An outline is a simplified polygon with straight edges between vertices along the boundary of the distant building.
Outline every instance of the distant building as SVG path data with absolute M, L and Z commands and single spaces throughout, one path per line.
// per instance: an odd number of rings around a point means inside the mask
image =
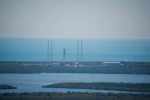
M 125 66 L 129 65 L 129 61 L 127 60 L 123 60 L 119 62 L 102 62 L 102 66 Z
M 78 66 L 78 62 L 74 62 L 76 63 L 74 64 Z
M 121 65 L 125 65 L 125 66 L 129 65 L 129 61 L 127 60 L 124 60 L 120 61 Z
M 60 63 L 52 63 L 52 66 L 60 66 Z
M 102 66 L 120 66 L 120 62 L 102 62 Z
M 28 66 L 28 64 L 23 64 L 24 66 Z
M 78 62 L 75 62 L 74 68 L 75 66 L 75 68 L 78 67 Z
M 72 66 L 70 64 L 65 64 L 64 66 L 68 67 Z

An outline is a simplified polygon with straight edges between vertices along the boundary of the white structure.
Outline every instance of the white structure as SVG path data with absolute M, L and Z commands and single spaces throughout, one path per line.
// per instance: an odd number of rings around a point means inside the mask
M 102 66 L 120 66 L 120 62 L 102 62 Z

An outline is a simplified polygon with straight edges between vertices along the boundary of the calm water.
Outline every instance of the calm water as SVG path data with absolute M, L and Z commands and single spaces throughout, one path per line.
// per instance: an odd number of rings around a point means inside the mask
M 83 60 L 86 61 L 118 61 L 122 60 L 137 61 L 150 61 L 150 40 L 107 40 L 89 39 L 82 39 L 83 45 Z M 0 38 L 0 61 L 45 61 L 47 57 L 47 51 L 48 39 L 43 39 L 37 38 L 39 39 L 29 38 Z M 62 61 L 63 57 L 63 48 L 67 49 L 66 50 L 66 60 L 69 61 L 76 61 L 77 55 L 77 40 L 80 40 L 78 39 L 52 39 L 53 43 L 53 61 Z M 79 55 L 81 50 L 79 45 Z
M 114 82 L 137 83 L 150 83 L 150 75 L 139 75 L 121 74 L 83 74 L 75 73 L 77 74 L 65 73 L 42 73 L 40 74 L 0 74 L 0 84 L 8 84 L 14 86 L 15 86 L 19 89 L 4 90 L 0 90 L 0 92 L 65 92 L 69 91 L 84 92 L 114 92 L 118 93 L 119 92 L 124 92 L 122 91 L 102 90 L 98 90 L 82 89 L 72 89 L 54 88 L 41 88 L 41 86 L 55 83 L 66 82 Z

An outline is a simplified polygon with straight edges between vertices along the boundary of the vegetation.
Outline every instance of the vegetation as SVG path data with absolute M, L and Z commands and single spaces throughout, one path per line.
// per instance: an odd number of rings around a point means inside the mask
M 108 90 L 115 90 L 126 91 L 130 91 L 145 92 L 150 92 L 150 83 L 115 83 L 101 82 L 85 83 L 81 82 L 77 83 L 67 82 L 63 82 L 65 83 L 59 83 L 43 86 L 41 87 L 46 88 L 69 88 L 84 89 L 93 89 Z
M 15 87 L 8 85 L 0 85 L 0 89 L 17 89 L 17 87 Z
M 74 92 L 70 92 L 68 91 L 67 93 L 53 92 L 42 92 L 26 93 L 0 93 L 0 100 L 150 100 L 150 94 L 131 94 L 117 93 L 119 94 L 111 93 L 84 93 Z
M 62 62 L 55 62 L 61 64 L 58 66 L 45 66 L 46 62 L 17 62 L 13 61 L 11 62 L 0 62 L 0 73 L 96 73 L 113 74 L 149 74 L 150 76 L 150 62 L 130 62 L 128 66 L 108 66 L 102 67 L 100 62 L 82 62 L 78 63 L 85 66 L 74 68 L 73 66 L 71 67 L 67 66 L 69 67 L 62 66 L 64 65 L 60 63 Z M 70 65 L 76 63 L 74 62 L 68 62 Z

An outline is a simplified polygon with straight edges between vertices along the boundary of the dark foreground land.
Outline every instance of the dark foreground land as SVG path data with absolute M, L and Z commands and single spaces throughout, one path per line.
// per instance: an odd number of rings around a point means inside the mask
M 90 89 L 105 90 L 112 90 L 127 91 L 142 92 L 150 92 L 150 83 L 117 83 L 101 82 L 86 83 L 82 82 L 75 83 L 73 82 L 62 82 L 64 83 L 49 84 L 51 85 L 41 86 L 44 88 L 66 88 L 81 89 Z
M 64 93 L 58 92 L 35 92 L 33 93 L 0 93 L 0 100 L 150 100 L 150 94 L 132 94 L 116 93 L 118 94 L 112 93 L 87 93 L 71 92 Z
M 0 89 L 17 89 L 17 87 L 14 87 L 10 85 L 1 85 L 0 83 Z
M 0 64 L 0 73 L 96 73 L 113 74 L 146 74 L 150 75 L 150 62 L 130 62 L 126 65 L 120 66 L 116 65 L 106 66 L 102 66 L 102 62 L 79 62 L 78 66 L 75 66 L 75 62 L 65 62 L 67 63 L 59 62 L 54 62 L 50 63 L 38 61 L 20 61 L 1 61 Z

